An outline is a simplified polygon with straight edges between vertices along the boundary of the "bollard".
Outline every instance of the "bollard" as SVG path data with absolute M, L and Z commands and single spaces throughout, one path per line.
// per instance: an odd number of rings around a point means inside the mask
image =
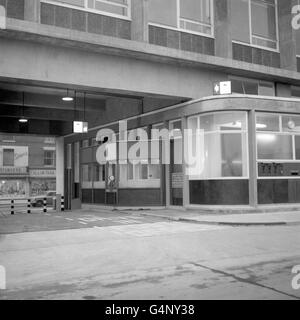
M 47 211 L 47 198 L 44 198 L 43 201 L 43 212 L 46 213 Z
M 61 211 L 64 211 L 65 208 L 64 203 L 64 196 L 61 196 Z
M 31 212 L 31 199 L 28 199 L 27 202 L 27 214 L 30 214 Z
M 14 200 L 11 200 L 11 215 L 14 215 Z

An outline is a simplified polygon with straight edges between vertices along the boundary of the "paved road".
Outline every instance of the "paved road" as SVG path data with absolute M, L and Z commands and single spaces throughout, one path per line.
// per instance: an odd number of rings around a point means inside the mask
M 291 270 L 294 265 L 300 264 L 300 226 L 252 227 L 236 227 L 214 226 L 158 220 L 103 211 L 99 213 L 91 212 L 83 212 L 67 216 L 63 215 L 37 216 L 29 217 L 53 221 L 51 226 L 47 225 L 45 231 L 60 225 L 60 230 L 4 234 L 0 235 L 0 264 L 6 266 L 7 278 L 7 290 L 0 290 L 0 299 L 212 299 L 300 299 L 300 291 L 293 290 L 291 286 L 292 277 Z M 62 226 L 67 226 L 67 231 Z
M 117 211 L 106 210 L 102 209 L 97 211 L 89 211 L 83 210 L 71 212 L 58 213 L 50 209 L 47 213 L 43 213 L 41 208 L 34 208 L 31 214 L 21 213 L 14 215 L 6 215 L 0 216 L 0 234 L 7 234 L 25 232 L 55 230 L 74 229 L 100 227 L 134 224 L 150 223 L 162 221 L 166 221 L 162 218 L 158 217 L 144 217 L 121 213 Z

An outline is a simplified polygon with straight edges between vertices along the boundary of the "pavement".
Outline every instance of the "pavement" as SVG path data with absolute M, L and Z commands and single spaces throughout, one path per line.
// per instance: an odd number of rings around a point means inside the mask
M 282 225 L 300 225 L 300 211 L 285 211 L 271 212 L 249 213 L 210 213 L 194 210 L 188 210 L 171 208 L 173 209 L 133 210 L 135 209 L 125 210 L 120 209 L 120 211 L 129 214 L 145 216 L 157 217 L 173 221 L 178 221 L 195 223 L 219 225 L 242 226 L 256 226 L 263 225 L 267 226 Z
M 33 208 L 29 216 L 25 210 L 17 212 L 18 219 L 13 219 L 9 211 L 3 212 L 0 211 L 0 218 L 7 217 L 0 224 L 0 233 L 9 233 L 39 230 L 46 230 L 67 229 L 81 227 L 89 227 L 92 222 L 99 221 L 106 226 L 110 222 L 113 224 L 118 223 L 123 224 L 127 221 L 135 223 L 142 217 L 147 217 L 149 221 L 160 221 L 164 220 L 211 225 L 246 226 L 279 226 L 300 225 L 300 210 L 281 207 L 277 207 L 276 210 L 265 210 L 249 212 L 243 210 L 239 211 L 235 209 L 231 211 L 227 210 L 221 211 L 207 211 L 199 209 L 185 209 L 180 207 L 166 208 L 132 208 L 108 207 L 96 205 L 83 205 L 82 210 L 68 211 L 58 213 L 49 207 L 47 213 L 43 213 L 43 208 Z M 61 219 L 58 224 L 55 220 Z M 62 225 L 62 220 L 67 223 Z
M 0 290 L 0 300 L 19 299 L 63 300 L 68 299 L 88 300 L 159 299 L 163 300 L 238 299 L 285 299 L 300 300 L 300 292 L 291 286 L 294 276 L 291 269 L 300 263 L 300 255 L 299 226 L 249 227 L 213 226 L 170 221 L 139 224 L 114 225 L 103 227 L 84 227 L 77 229 L 28 232 L 0 235 L 0 263 L 6 270 L 6 290 Z
M 41 213 L 41 209 L 31 214 L 22 213 L 0 216 L 0 265 L 6 269 L 6 290 L 0 290 L 0 299 L 78 299 L 83 300 L 106 299 L 281 299 L 300 299 L 300 291 L 292 287 L 294 275 L 292 271 L 293 267 L 300 264 L 300 225 L 297 225 L 297 212 L 269 214 L 267 221 L 264 215 L 252 214 L 253 222 L 271 223 L 270 216 L 276 222 L 289 218 L 291 223 L 282 225 L 268 224 L 259 226 L 247 225 L 231 225 L 233 217 L 240 220 L 243 215 L 249 224 L 250 215 L 239 214 L 237 218 L 233 215 L 206 214 L 187 210 L 165 209 L 130 210 L 125 208 L 118 210 L 96 206 L 85 206 L 80 210 L 74 211 Z M 226 225 L 219 225 L 225 218 L 230 222 Z

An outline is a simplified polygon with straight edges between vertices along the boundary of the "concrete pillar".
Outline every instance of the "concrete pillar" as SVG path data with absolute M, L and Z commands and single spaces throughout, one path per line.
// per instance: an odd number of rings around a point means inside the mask
M 249 154 L 249 202 L 250 206 L 255 207 L 257 207 L 258 203 L 257 190 L 257 160 L 256 137 L 256 129 L 255 110 L 251 110 L 249 113 L 248 118 L 248 128 L 249 132 L 248 132 Z
M 6 11 L 4 7 L 0 5 L 0 29 L 6 29 Z
M 148 23 L 148 0 L 131 0 L 131 4 L 132 24 L 131 23 L 132 40 L 136 41 L 147 42 L 148 42 L 149 38 Z
M 228 58 L 232 58 L 232 43 L 231 20 L 231 1 L 218 0 L 214 0 L 214 21 L 215 43 L 215 55 L 221 57 Z
M 60 138 L 56 138 L 56 189 L 57 199 L 59 200 L 61 196 L 64 196 L 64 190 L 65 192 L 64 183 L 64 139 L 65 138 L 61 137 Z M 60 205 L 60 201 L 58 201 L 57 206 L 57 211 L 60 211 L 61 209 Z
M 297 4 L 298 4 L 298 0 L 286 0 L 284 1 L 278 1 L 278 18 L 279 40 L 280 58 L 281 68 L 293 71 L 297 71 L 296 46 L 296 36 L 295 32 L 298 32 L 293 29 L 291 24 L 292 20 L 292 7 Z
M 29 198 L 31 194 L 30 193 L 30 182 L 29 178 L 26 178 L 25 183 L 25 197 L 28 198 Z
M 182 160 L 183 180 L 183 207 L 187 207 L 190 203 L 189 184 L 189 178 L 187 174 L 185 159 L 187 152 L 187 141 L 185 141 L 185 130 L 187 130 L 187 118 L 183 116 L 182 121 Z
M 24 18 L 25 20 L 39 23 L 40 21 L 40 0 L 25 0 L 24 3 Z
M 170 164 L 163 164 L 165 169 L 165 195 L 166 207 L 170 206 L 171 202 L 171 195 L 170 197 L 171 188 L 170 183 L 171 179 L 170 168 Z M 160 158 L 163 159 L 163 154 L 165 154 L 165 144 L 162 139 L 161 145 L 162 143 Z M 166 121 L 164 123 L 164 128 L 168 129 L 169 131 L 169 123 L 170 122 Z M 167 151 L 170 152 L 170 151 L 171 150 Z

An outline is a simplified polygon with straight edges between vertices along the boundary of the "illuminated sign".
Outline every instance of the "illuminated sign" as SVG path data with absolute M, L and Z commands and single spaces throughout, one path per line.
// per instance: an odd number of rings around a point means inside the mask
M 223 81 L 221 82 L 215 83 L 214 86 L 213 91 L 214 89 L 214 95 L 225 95 L 230 94 L 232 93 L 231 86 L 231 81 Z
M 88 123 L 86 122 L 78 121 L 74 121 L 73 124 L 73 132 L 76 133 L 87 133 L 88 131 Z

